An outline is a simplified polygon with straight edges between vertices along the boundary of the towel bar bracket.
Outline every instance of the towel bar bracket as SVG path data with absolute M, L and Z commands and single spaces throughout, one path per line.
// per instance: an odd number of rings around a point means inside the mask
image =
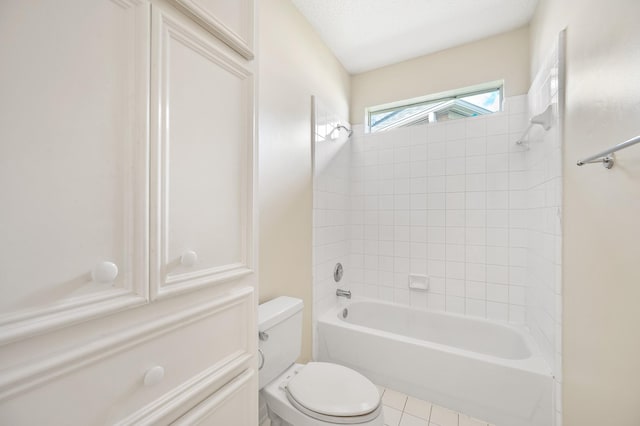
M 607 169 L 611 169 L 614 165 L 615 163 L 614 154 L 610 154 L 610 155 L 596 159 L 588 161 L 581 161 L 576 164 L 580 166 L 587 164 L 591 164 L 600 163 Z
M 624 142 L 618 144 L 613 147 L 598 154 L 589 157 L 583 160 L 577 162 L 577 166 L 581 166 L 585 164 L 602 163 L 605 168 L 611 169 L 615 163 L 613 153 L 633 145 L 640 143 L 640 135 L 635 137 Z

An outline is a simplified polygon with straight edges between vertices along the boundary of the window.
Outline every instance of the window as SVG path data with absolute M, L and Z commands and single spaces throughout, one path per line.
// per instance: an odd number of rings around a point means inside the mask
M 481 86 L 459 89 L 454 91 L 432 95 L 417 99 L 413 99 L 370 108 L 366 110 L 368 127 L 370 132 L 377 132 L 390 130 L 395 128 L 437 122 L 480 115 L 489 114 L 500 111 L 502 107 L 502 82 L 492 82 Z

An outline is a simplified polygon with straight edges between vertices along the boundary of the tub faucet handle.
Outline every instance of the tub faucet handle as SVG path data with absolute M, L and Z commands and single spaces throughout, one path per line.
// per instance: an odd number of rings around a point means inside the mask
M 351 299 L 351 291 L 349 290 L 337 289 L 336 294 L 339 297 L 346 297 L 347 299 Z

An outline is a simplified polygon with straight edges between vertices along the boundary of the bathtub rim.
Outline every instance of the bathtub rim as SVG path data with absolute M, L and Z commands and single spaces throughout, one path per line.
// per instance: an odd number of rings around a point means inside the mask
M 424 347 L 443 352 L 451 353 L 458 356 L 467 357 L 499 366 L 527 371 L 549 377 L 554 377 L 551 370 L 536 343 L 533 337 L 525 326 L 461 314 L 427 309 L 420 309 L 406 305 L 375 299 L 358 296 L 345 303 L 344 302 L 335 307 L 330 309 L 319 315 L 317 321 L 318 335 L 320 339 L 320 324 L 326 324 L 346 328 L 356 332 L 362 332 L 394 340 Z M 348 308 L 354 303 L 368 303 L 388 305 L 394 307 L 413 311 L 483 322 L 496 326 L 509 329 L 521 336 L 530 352 L 530 356 L 526 358 L 516 359 L 503 358 L 424 340 L 419 339 L 348 322 L 339 317 L 344 308 Z

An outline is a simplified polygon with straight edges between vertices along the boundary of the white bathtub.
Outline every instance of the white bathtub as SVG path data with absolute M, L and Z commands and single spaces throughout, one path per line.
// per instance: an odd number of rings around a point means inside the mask
M 418 310 L 403 306 L 378 301 L 356 300 L 346 305 L 349 314 L 343 319 L 343 307 L 324 314 L 318 321 L 318 360 L 343 364 L 361 372 L 376 383 L 488 421 L 499 426 L 552 426 L 552 378 L 549 368 L 538 351 L 532 338 L 523 329 L 495 322 L 452 314 Z

